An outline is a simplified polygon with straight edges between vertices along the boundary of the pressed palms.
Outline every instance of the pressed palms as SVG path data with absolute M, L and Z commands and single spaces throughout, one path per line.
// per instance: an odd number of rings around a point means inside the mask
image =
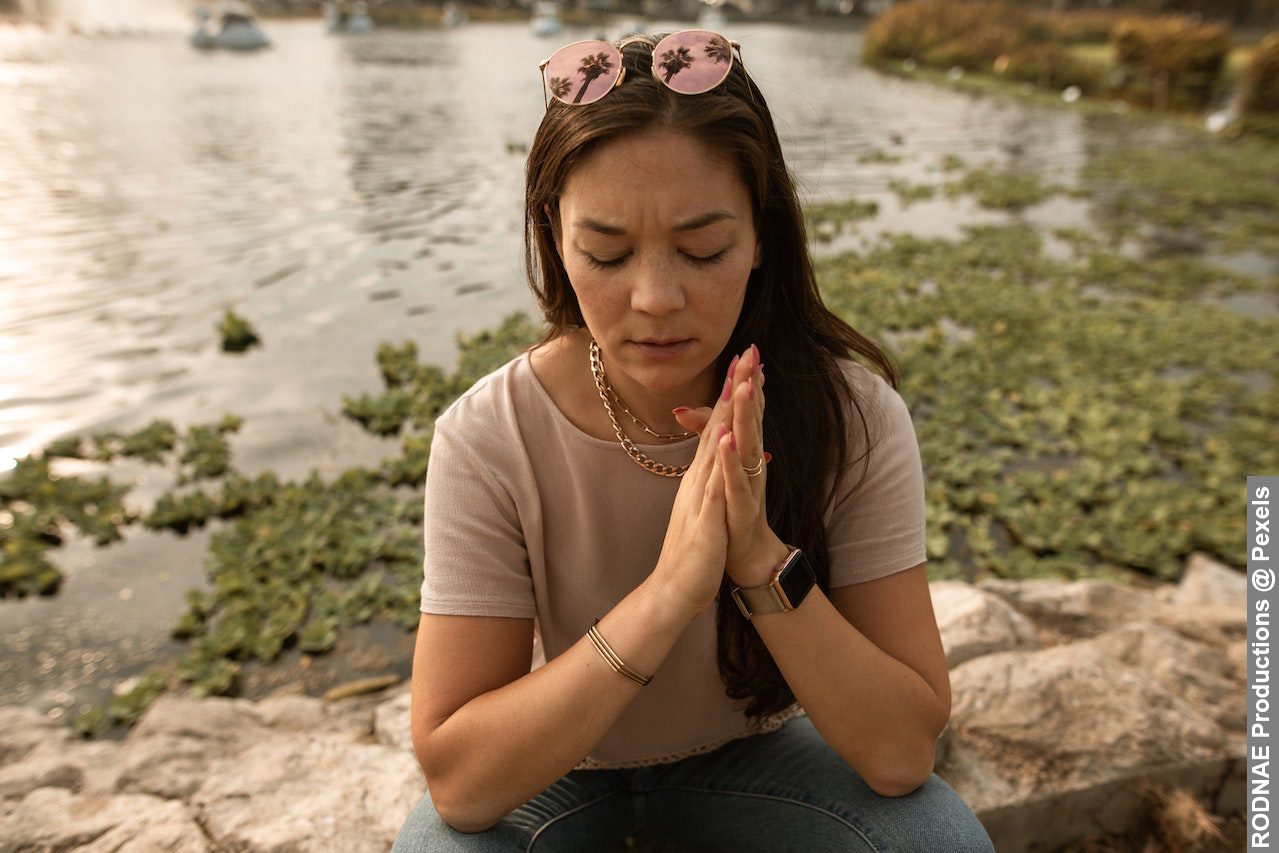
M 665 71 L 664 82 L 669 83 L 671 78 L 681 70 L 691 67 L 694 61 L 689 48 L 681 46 L 675 50 L 668 50 L 663 52 L 659 66 Z
M 601 52 L 594 55 L 588 55 L 582 58 L 577 72 L 584 76 L 584 82 L 574 98 L 573 103 L 580 103 L 588 87 L 593 80 L 606 73 L 612 68 L 612 63 L 607 53 Z

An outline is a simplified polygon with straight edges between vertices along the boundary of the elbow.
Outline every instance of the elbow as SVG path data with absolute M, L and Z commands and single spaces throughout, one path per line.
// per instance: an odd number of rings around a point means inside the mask
M 866 778 L 868 786 L 880 796 L 892 798 L 908 796 L 924 785 L 933 775 L 935 764 L 935 741 L 931 740 L 925 743 L 914 745 L 909 753 L 905 755 L 899 754 L 896 759 L 883 765 L 885 769 Z
M 451 828 L 461 833 L 468 834 L 482 833 L 493 827 L 499 820 L 466 813 L 466 808 L 457 808 L 452 802 L 444 796 L 439 784 L 432 785 L 428 776 L 427 787 L 432 805 L 440 819 Z

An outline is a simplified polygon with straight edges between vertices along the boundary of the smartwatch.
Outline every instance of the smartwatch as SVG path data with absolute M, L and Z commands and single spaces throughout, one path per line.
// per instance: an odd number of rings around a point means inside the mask
M 797 609 L 816 582 L 815 575 L 806 557 L 800 548 L 794 547 L 787 556 L 776 568 L 769 583 L 755 587 L 734 587 L 732 595 L 743 615 L 749 620 L 755 613 L 770 613 Z

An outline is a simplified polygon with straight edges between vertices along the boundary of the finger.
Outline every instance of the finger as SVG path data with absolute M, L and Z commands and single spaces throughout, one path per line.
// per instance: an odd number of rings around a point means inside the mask
M 721 458 L 723 454 L 719 447 L 727 444 L 729 435 L 725 432 L 720 441 L 716 443 L 709 472 L 711 476 L 708 486 L 703 491 L 702 513 L 718 513 L 717 518 L 724 519 L 724 494 Z
M 757 513 L 755 496 L 742 463 L 742 457 L 734 441 L 724 442 L 722 463 L 724 471 L 722 478 L 726 496 L 726 521 L 731 535 L 733 531 L 747 531 L 755 521 Z
M 700 469 L 708 468 L 714 451 L 709 445 L 713 444 L 713 434 L 718 421 L 716 416 L 725 404 L 722 400 L 724 386 L 722 386 L 720 397 L 716 402 L 713 408 L 709 409 L 710 415 L 701 429 L 699 436 L 699 444 L 692 464 Z
M 709 422 L 713 409 L 709 407 L 701 407 L 697 408 L 686 408 L 681 412 L 674 412 L 677 421 L 685 430 L 701 435 Z

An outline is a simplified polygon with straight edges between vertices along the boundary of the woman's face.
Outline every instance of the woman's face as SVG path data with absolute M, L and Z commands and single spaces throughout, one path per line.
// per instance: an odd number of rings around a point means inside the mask
M 689 135 L 655 131 L 606 143 L 575 165 L 560 196 L 560 229 L 556 243 L 585 320 L 610 364 L 652 391 L 669 393 L 693 388 L 713 366 L 736 326 L 751 269 L 760 265 L 760 246 L 753 224 L 750 191 L 726 159 L 717 157 Z M 693 339 L 671 358 L 656 358 L 632 342 L 651 339 Z

